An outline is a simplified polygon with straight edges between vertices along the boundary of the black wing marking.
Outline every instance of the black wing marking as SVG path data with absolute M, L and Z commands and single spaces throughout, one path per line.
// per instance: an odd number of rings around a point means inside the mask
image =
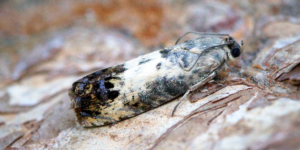
M 78 107 L 82 109 L 86 108 L 90 106 L 94 106 L 93 103 L 102 105 L 102 106 L 106 105 L 108 100 L 113 100 L 119 95 L 119 91 L 110 90 L 115 86 L 109 81 L 112 80 L 120 80 L 120 78 L 114 76 L 123 72 L 127 70 L 126 69 L 123 64 L 113 67 L 107 68 L 93 73 L 82 78 L 73 83 L 71 90 L 69 91 L 69 95 L 75 100 L 75 104 L 74 108 Z M 95 99 L 96 98 L 100 101 L 96 101 Z

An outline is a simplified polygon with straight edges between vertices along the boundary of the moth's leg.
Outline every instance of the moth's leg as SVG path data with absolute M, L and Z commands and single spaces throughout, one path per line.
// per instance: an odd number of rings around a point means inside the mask
M 185 100 L 185 99 L 188 95 L 189 93 L 194 91 L 205 84 L 206 83 L 211 80 L 216 76 L 216 72 L 211 73 L 208 77 L 207 77 L 201 81 L 197 83 L 191 87 L 189 89 L 179 101 L 174 108 L 172 112 L 171 116 L 173 116 L 177 108 L 182 101 Z
M 223 84 L 224 83 L 227 81 L 230 71 L 231 71 L 227 63 L 225 62 L 224 62 L 222 67 L 218 72 L 216 77 L 213 82 L 217 83 L 217 84 L 222 86 L 225 87 Z
M 247 80 L 247 79 L 240 78 L 238 79 L 232 80 L 235 82 L 228 85 L 229 86 L 238 84 L 242 84 L 252 87 L 257 87 L 261 89 L 264 89 L 264 87 L 258 85 L 253 83 L 253 82 Z

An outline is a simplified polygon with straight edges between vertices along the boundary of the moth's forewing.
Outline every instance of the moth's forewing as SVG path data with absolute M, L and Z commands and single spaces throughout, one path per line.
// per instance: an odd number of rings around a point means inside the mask
M 144 55 L 120 65 L 99 71 L 85 77 L 75 82 L 72 88 L 69 92 L 72 102 L 72 106 L 75 110 L 78 123 L 84 126 L 100 126 L 114 123 L 137 115 L 152 109 L 172 100 L 186 92 L 192 86 L 206 77 L 223 63 L 226 56 L 225 52 L 219 48 L 210 51 L 204 54 L 199 61 L 195 62 L 199 55 L 188 51 L 194 48 L 201 49 L 225 42 L 220 38 L 215 38 L 212 37 L 208 38 L 199 39 L 170 47 Z M 191 71 L 184 71 L 179 63 L 188 68 L 195 64 Z

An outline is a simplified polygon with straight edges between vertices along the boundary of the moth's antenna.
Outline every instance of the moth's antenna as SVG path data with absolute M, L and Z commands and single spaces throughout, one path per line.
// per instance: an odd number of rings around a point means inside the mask
M 178 44 L 179 41 L 184 37 L 189 34 L 197 34 L 203 36 L 212 36 L 210 35 L 217 36 L 229 36 L 229 34 L 225 34 L 213 33 L 197 32 L 194 32 L 190 31 L 192 32 L 187 32 L 181 36 L 179 38 L 176 42 L 175 45 Z
M 174 116 L 174 114 L 177 108 L 181 102 L 185 100 L 185 99 L 188 95 L 190 92 L 190 91 L 189 89 L 179 101 L 174 108 L 171 114 L 171 116 Z
M 194 91 L 196 89 L 200 86 L 201 86 L 206 83 L 206 82 L 210 80 L 216 76 L 215 70 L 217 70 L 220 66 L 218 67 L 211 72 L 210 75 L 209 75 L 203 80 L 195 85 L 190 89 L 189 89 L 179 101 L 174 108 L 171 114 L 171 116 L 173 116 L 176 110 L 180 103 L 184 101 L 190 92 Z M 197 87 L 195 88 L 194 86 L 195 86 Z

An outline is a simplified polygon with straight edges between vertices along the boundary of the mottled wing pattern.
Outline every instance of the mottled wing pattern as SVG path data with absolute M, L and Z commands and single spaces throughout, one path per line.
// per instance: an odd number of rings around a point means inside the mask
M 188 90 L 189 87 L 200 81 L 221 64 L 220 60 L 225 59 L 225 53 L 217 49 L 202 56 L 208 60 L 197 62 L 195 69 L 188 72 L 183 71 L 179 63 L 183 63 L 183 67 L 190 67 L 200 55 L 188 51 L 193 48 L 204 49 L 212 44 L 211 40 L 216 40 L 220 43 L 223 40 L 217 39 L 204 38 L 193 41 L 188 41 L 184 43 L 145 55 L 139 57 L 123 64 L 112 67 L 96 72 L 81 79 L 75 82 L 69 93 L 72 100 L 72 106 L 75 110 L 77 117 L 77 121 L 83 126 L 100 126 L 114 123 L 132 117 L 159 106 L 179 96 Z M 215 60 L 208 55 L 219 58 Z

